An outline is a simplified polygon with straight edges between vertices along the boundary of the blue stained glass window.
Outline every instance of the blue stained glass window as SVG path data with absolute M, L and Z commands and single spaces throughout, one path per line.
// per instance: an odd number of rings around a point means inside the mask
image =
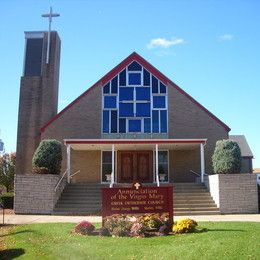
M 115 95 L 118 91 L 118 77 L 117 76 L 113 78 L 111 82 L 111 93 L 115 93 Z
M 158 93 L 158 81 L 153 75 L 152 78 L 152 93 Z
M 141 120 L 129 120 L 129 132 L 141 132 Z
M 121 101 L 125 101 L 129 100 L 131 101 L 133 100 L 133 96 L 134 88 L 130 87 L 132 88 L 126 87 L 128 88 L 121 88 L 123 87 L 119 88 L 119 100 Z
M 105 110 L 103 112 L 103 132 L 105 133 L 109 133 L 109 111 Z
M 146 70 L 144 68 L 143 73 L 144 86 L 150 86 L 150 73 Z
M 126 86 L 126 70 L 123 70 L 119 75 L 119 85 L 122 86 Z
M 136 88 L 136 100 L 145 100 L 150 101 L 150 88 L 144 87 L 139 87 L 141 88 Z
M 105 94 L 110 93 L 110 85 L 108 82 L 103 88 L 103 93 Z
M 111 133 L 116 133 L 117 131 L 117 112 L 116 110 L 112 110 L 111 113 Z
M 139 117 L 150 117 L 150 103 L 137 103 L 136 106 L 136 116 Z
M 120 72 L 102 88 L 103 98 L 103 116 L 102 133 L 138 133 L 167 133 L 168 127 L 168 122 L 166 106 L 167 106 L 167 86 L 136 61 L 132 61 L 129 65 Z
M 152 127 L 153 133 L 159 133 L 159 111 L 157 110 L 153 110 L 152 113 Z
M 165 103 L 165 96 L 153 96 L 153 108 L 165 108 L 166 104 Z
M 131 71 L 141 71 L 142 70 L 142 66 L 138 63 L 135 61 L 134 61 L 128 66 L 128 70 Z
M 160 81 L 160 93 L 166 93 L 166 86 L 162 83 Z
M 167 111 L 165 110 L 161 110 L 160 113 L 160 132 L 163 133 L 167 133 Z
M 134 116 L 133 107 L 133 103 L 120 103 L 119 106 L 119 116 L 122 117 L 132 117 Z
M 149 118 L 144 118 L 144 133 L 150 133 L 151 131 L 151 119 Z
M 131 85 L 141 85 L 141 73 L 128 73 L 128 84 Z
M 119 121 L 119 132 L 122 133 L 126 133 L 126 119 L 124 118 L 120 118 Z
M 116 96 L 104 96 L 104 108 L 116 108 L 117 104 L 116 103 Z

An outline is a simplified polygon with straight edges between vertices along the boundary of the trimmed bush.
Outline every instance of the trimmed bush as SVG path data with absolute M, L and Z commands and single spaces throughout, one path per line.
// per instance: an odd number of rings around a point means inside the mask
M 236 141 L 226 140 L 220 140 L 218 141 L 217 141 L 214 153 L 212 157 L 212 161 L 213 165 L 214 173 L 219 174 L 226 174 L 239 173 L 241 169 L 241 151 L 239 146 Z
M 94 230 L 95 228 L 96 227 L 89 222 L 87 221 L 84 221 L 80 222 L 80 223 L 76 225 L 75 230 L 75 232 L 83 235 L 90 235 Z
M 47 174 L 45 173 L 54 174 L 60 174 L 62 157 L 62 150 L 61 143 L 58 141 L 54 139 L 50 140 L 42 140 L 35 152 L 33 158 L 32 162 L 33 170 L 34 173 L 42 173 Z
M 12 209 L 13 209 L 14 199 L 14 194 L 11 192 L 7 192 L 9 193 L 3 193 L 0 197 L 1 204 L 5 207 L 3 208 Z
M 178 220 L 178 221 L 174 223 L 172 230 L 175 233 L 179 234 L 186 233 L 190 233 L 195 231 L 196 230 L 197 222 L 191 219 L 187 218 L 188 219 L 184 219 Z

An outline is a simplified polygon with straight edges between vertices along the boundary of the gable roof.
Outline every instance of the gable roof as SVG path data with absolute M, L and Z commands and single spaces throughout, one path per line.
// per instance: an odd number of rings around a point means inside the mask
M 139 63 L 166 85 L 170 85 L 174 87 L 178 91 L 185 96 L 201 109 L 203 110 L 220 125 L 227 131 L 232 130 L 224 123 L 208 110 L 183 90 L 168 78 L 164 75 L 157 69 L 138 54 L 134 52 L 125 59 L 105 75 L 92 86 L 84 92 L 61 111 L 56 115 L 49 121 L 39 130 L 43 133 L 47 127 L 64 114 L 68 110 L 91 91 L 93 88 L 104 85 L 120 72 L 128 65 L 135 60 Z
M 244 157 L 248 157 L 253 158 L 253 154 L 250 148 L 244 135 L 231 135 L 230 134 L 229 139 L 234 141 L 237 142 L 240 148 L 241 152 L 241 156 Z

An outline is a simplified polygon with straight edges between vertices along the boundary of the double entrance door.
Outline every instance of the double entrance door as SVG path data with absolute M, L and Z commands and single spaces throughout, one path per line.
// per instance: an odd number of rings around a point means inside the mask
M 117 171 L 118 175 L 118 182 L 123 183 L 132 183 L 136 181 L 143 183 L 148 183 L 153 181 L 153 156 L 152 151 L 118 151 Z

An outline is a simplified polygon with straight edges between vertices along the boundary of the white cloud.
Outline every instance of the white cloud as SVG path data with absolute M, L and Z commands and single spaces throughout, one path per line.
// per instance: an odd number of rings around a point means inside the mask
M 217 38 L 221 41 L 229 41 L 233 39 L 235 37 L 231 34 L 224 34 L 222 35 L 221 35 Z
M 176 38 L 169 40 L 168 40 L 164 38 L 154 38 L 156 39 L 151 39 L 151 40 L 147 46 L 148 49 L 151 49 L 159 47 L 164 48 L 168 48 L 174 45 L 184 44 L 186 42 L 181 38 Z

